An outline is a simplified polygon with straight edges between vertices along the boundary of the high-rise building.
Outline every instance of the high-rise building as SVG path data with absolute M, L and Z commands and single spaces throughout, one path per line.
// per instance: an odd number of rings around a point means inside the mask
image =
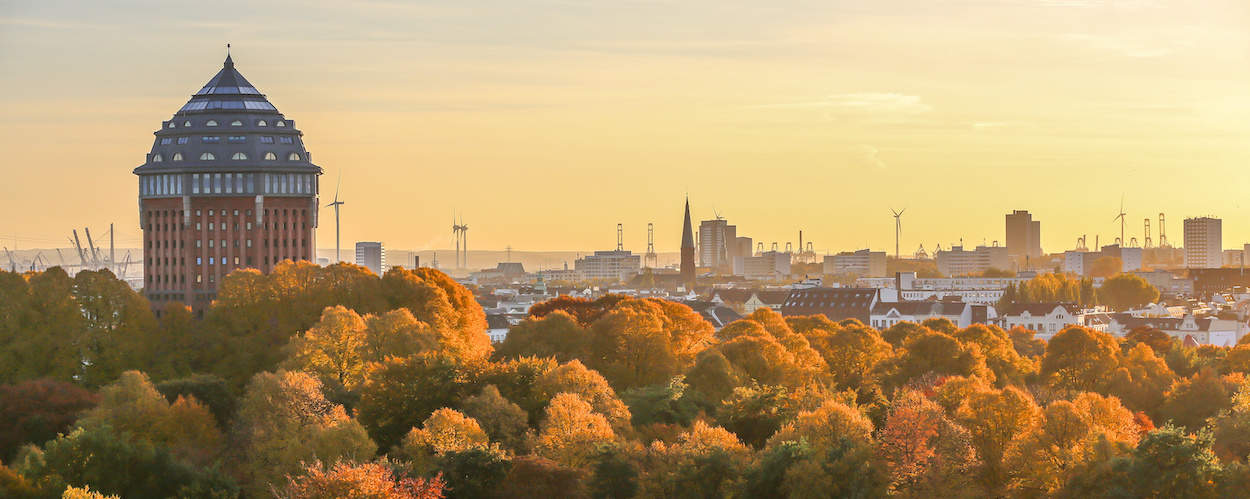
M 1040 244 L 1040 221 L 1035 221 L 1027 210 L 1016 210 L 1005 216 L 1006 226 L 1006 240 L 1007 254 L 1012 257 L 1026 257 L 1035 258 L 1042 256 L 1042 250 Z
M 705 220 L 701 222 L 699 230 L 700 260 L 700 265 L 714 269 L 718 269 L 732 264 L 730 250 L 736 250 L 737 241 L 736 234 L 736 227 L 728 224 L 726 220 L 718 218 L 711 220 Z
M 689 202 L 687 197 L 685 204 L 685 208 L 682 238 L 680 250 L 680 263 L 681 283 L 688 290 L 693 289 L 696 280 L 695 259 L 695 248 Z
M 367 268 L 376 275 L 381 276 L 386 270 L 386 253 L 382 242 L 357 242 L 355 248 L 355 264 Z
M 1186 218 L 1183 223 L 1185 264 L 1186 268 L 1219 268 L 1222 264 L 1222 223 L 1221 219 L 1210 217 L 1200 217 L 1196 218 Z
M 266 273 L 284 260 L 307 261 L 313 258 L 316 242 L 318 177 L 323 170 L 312 163 L 295 122 L 285 117 L 237 71 L 229 55 L 220 71 L 154 133 L 154 143 L 143 164 L 132 171 L 139 177 L 139 221 L 143 231 L 145 294 L 156 308 L 175 300 L 201 310 L 215 298 L 220 279 L 233 270 L 252 267 Z

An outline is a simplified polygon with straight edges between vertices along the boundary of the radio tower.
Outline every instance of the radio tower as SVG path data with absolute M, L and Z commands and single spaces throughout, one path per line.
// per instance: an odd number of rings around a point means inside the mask
M 644 258 L 645 264 L 647 268 L 653 268 L 658 267 L 658 256 L 654 248 L 654 240 L 653 223 L 648 223 L 647 228 L 647 249 Z

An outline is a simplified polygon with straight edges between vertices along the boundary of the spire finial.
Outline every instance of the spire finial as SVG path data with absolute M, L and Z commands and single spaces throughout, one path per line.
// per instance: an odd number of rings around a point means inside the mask
M 231 44 L 227 42 L 227 57 L 223 65 L 227 68 L 233 68 L 233 62 L 230 53 Z

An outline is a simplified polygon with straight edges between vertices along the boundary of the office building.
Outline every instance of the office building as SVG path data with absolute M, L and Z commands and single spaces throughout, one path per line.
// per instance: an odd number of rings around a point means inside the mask
M 639 273 L 641 266 L 641 256 L 626 250 L 614 250 L 610 251 L 597 251 L 592 255 L 588 255 L 575 261 L 575 268 L 585 279 L 592 280 L 616 282 L 628 281 Z
M 1222 223 L 1221 219 L 1209 217 L 1199 217 L 1197 218 L 1185 218 L 1184 223 L 1184 244 L 1185 266 L 1192 269 L 1217 268 L 1222 267 Z
M 886 254 L 882 251 L 871 251 L 867 248 L 852 252 L 844 252 L 834 255 L 825 256 L 823 262 L 823 272 L 827 274 L 840 275 L 847 274 L 859 277 L 882 277 L 886 275 Z
M 158 311 L 166 303 L 179 301 L 199 311 L 212 302 L 223 277 L 235 269 L 254 268 L 267 273 L 284 260 L 310 261 L 314 256 L 318 218 L 318 177 L 323 170 L 313 164 L 295 122 L 285 117 L 237 71 L 229 55 L 220 70 L 154 133 L 153 144 L 143 163 L 132 171 L 138 177 L 139 223 L 143 231 L 145 294 Z
M 714 269 L 722 269 L 732 265 L 732 255 L 736 253 L 737 245 L 736 226 L 729 225 L 726 220 L 719 218 L 715 219 L 702 221 L 699 228 L 699 247 L 700 265 Z
M 379 242 L 357 242 L 355 248 L 355 264 L 367 268 L 376 275 L 381 276 L 386 270 L 386 255 L 383 243 Z
M 789 276 L 791 271 L 791 252 L 767 251 L 757 255 L 743 258 L 743 275 L 748 279 L 762 280 L 781 279 Z
M 954 277 L 980 274 L 990 269 L 1008 270 L 1010 266 L 1010 258 L 1008 254 L 1008 248 L 996 246 L 978 246 L 972 251 L 965 251 L 962 246 L 955 245 L 949 250 L 936 251 L 936 262 L 939 272 L 944 275 Z
M 1033 220 L 1032 216 L 1027 210 L 1016 210 L 1006 216 L 1006 243 L 1007 253 L 1011 258 L 1020 257 L 1036 258 L 1042 256 L 1042 251 L 1040 243 L 1040 221 Z

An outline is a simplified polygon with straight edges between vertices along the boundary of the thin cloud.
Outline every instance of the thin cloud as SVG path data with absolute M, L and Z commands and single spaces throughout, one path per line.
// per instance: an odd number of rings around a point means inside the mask
M 884 169 L 888 166 L 880 159 L 880 152 L 876 147 L 865 144 L 860 144 L 853 149 L 852 156 L 854 161 L 857 166 L 875 169 Z
M 876 92 L 863 92 L 859 93 L 848 93 L 832 95 L 822 100 L 753 106 L 755 108 L 764 108 L 825 109 L 835 113 L 844 114 L 875 114 L 912 115 L 930 112 L 934 109 L 927 104 L 918 96 L 898 93 Z

